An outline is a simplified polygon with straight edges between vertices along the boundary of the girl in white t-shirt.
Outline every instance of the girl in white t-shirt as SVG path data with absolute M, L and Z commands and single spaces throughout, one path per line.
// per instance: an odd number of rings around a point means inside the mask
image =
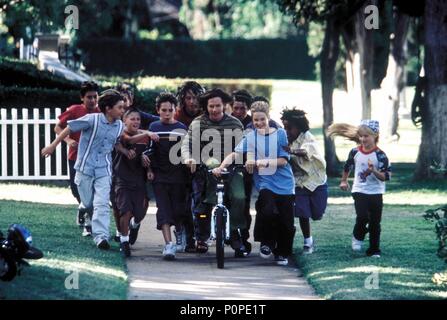
M 349 190 L 348 178 L 351 171 L 354 170 L 354 180 L 351 192 L 354 199 L 354 203 L 357 217 L 353 232 L 352 243 L 352 249 L 355 251 L 360 251 L 362 247 L 365 236 L 369 231 L 369 247 L 366 251 L 367 256 L 380 258 L 380 236 L 381 228 L 380 224 L 381 220 L 383 204 L 383 200 L 382 196 L 385 191 L 385 181 L 390 179 L 391 171 L 391 167 L 388 159 L 385 153 L 377 147 L 379 135 L 379 122 L 374 120 L 362 120 L 361 124 L 357 127 L 346 124 L 334 124 L 327 129 L 330 136 L 338 135 L 343 136 L 358 143 L 358 146 L 350 151 L 349 155 L 344 167 L 340 188 L 345 191 Z

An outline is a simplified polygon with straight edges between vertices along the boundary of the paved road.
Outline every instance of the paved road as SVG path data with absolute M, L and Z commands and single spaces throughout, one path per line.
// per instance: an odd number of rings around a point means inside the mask
M 300 275 L 299 271 L 293 266 L 278 266 L 272 261 L 266 260 L 259 257 L 259 244 L 255 243 L 254 250 L 249 257 L 241 259 L 234 258 L 233 251 L 230 247 L 226 247 L 225 269 L 217 269 L 215 258 L 215 249 L 213 245 L 207 254 L 177 253 L 175 261 L 163 261 L 161 254 L 163 242 L 161 232 L 155 229 L 155 214 L 148 214 L 145 219 L 141 228 L 139 239 L 133 247 L 132 257 L 127 260 L 130 287 L 127 299 L 164 300 L 206 300 L 210 299 L 235 300 L 242 299 L 265 300 L 277 300 L 318 299 L 313 290 Z

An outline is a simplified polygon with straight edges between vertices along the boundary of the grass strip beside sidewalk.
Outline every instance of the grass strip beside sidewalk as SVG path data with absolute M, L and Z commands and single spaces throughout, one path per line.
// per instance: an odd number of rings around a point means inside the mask
M 445 272 L 447 268 L 446 264 L 436 256 L 437 242 L 434 230 L 434 224 L 424 220 L 421 214 L 428 208 L 424 206 L 385 205 L 382 218 L 382 228 L 381 243 L 382 255 L 380 259 L 365 257 L 365 251 L 368 246 L 367 240 L 361 253 L 353 253 L 351 249 L 351 238 L 355 217 L 353 205 L 330 205 L 322 221 L 312 223 L 313 235 L 316 241 L 317 251 L 310 255 L 301 255 L 302 236 L 295 237 L 295 250 L 297 262 L 307 280 L 315 289 L 317 294 L 326 299 L 348 300 L 393 299 L 447 299 L 447 287 L 434 284 L 431 279 L 436 272 Z
M 110 299 L 123 300 L 127 299 L 127 275 L 125 269 L 125 264 L 119 253 L 119 248 L 117 244 L 111 242 L 112 248 L 108 251 L 101 251 L 96 248 L 90 236 L 84 239 L 81 235 L 81 229 L 75 225 L 75 217 L 76 207 L 71 205 L 38 204 L 26 202 L 1 200 L 0 205 L 0 230 L 5 234 L 9 225 L 13 223 L 21 223 L 31 231 L 33 238 L 33 245 L 42 250 L 45 258 L 35 261 L 30 261 L 31 267 L 24 267 L 21 275 L 16 277 L 12 282 L 0 282 L 0 299 L 78 299 L 87 300 L 96 299 L 105 300 Z

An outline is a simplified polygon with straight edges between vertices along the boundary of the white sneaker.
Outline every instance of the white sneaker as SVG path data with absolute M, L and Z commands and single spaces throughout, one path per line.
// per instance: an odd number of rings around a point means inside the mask
M 314 252 L 315 248 L 314 243 L 310 244 L 311 245 L 307 244 L 304 244 L 303 249 L 303 253 L 304 255 L 311 254 Z
M 352 250 L 355 251 L 361 251 L 362 249 L 363 241 L 357 240 L 353 235 L 352 240 Z
M 163 251 L 162 256 L 163 254 L 163 259 L 168 260 L 174 260 L 175 258 L 176 248 L 176 244 L 172 243 L 174 242 L 169 242 L 171 243 L 166 244 Z
M 288 264 L 288 258 L 283 256 L 275 256 L 275 261 L 277 265 L 287 266 Z
M 174 231 L 174 234 L 176 238 L 176 251 L 179 252 L 184 252 L 186 245 L 186 234 L 184 230 L 180 230 L 182 231 Z

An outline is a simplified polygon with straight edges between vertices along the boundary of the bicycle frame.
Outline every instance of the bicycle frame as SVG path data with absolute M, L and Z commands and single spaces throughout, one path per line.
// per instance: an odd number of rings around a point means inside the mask
M 224 199 L 224 184 L 221 179 L 220 179 L 217 185 L 216 191 L 217 199 L 217 203 L 214 207 L 211 213 L 211 236 L 214 240 L 216 237 L 216 222 L 217 216 L 216 216 L 219 209 L 222 210 L 225 223 L 225 240 L 229 240 L 230 238 L 230 216 L 229 211 L 225 206 L 223 203 L 224 202 L 223 197 Z

